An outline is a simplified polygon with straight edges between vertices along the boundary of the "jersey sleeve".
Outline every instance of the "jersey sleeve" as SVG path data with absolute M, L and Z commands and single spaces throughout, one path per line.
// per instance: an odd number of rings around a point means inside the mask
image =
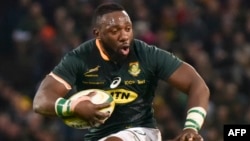
M 73 86 L 76 81 L 79 66 L 79 60 L 76 55 L 71 52 L 67 54 L 66 54 L 61 60 L 57 66 L 55 66 L 53 70 L 51 71 L 55 74 L 60 77 L 72 86 Z
M 183 61 L 172 53 L 169 52 L 161 49 L 154 46 L 150 46 L 150 52 L 149 50 L 150 57 L 148 61 L 149 61 L 151 66 L 153 66 L 154 71 L 157 77 L 163 80 L 167 80 L 176 69 L 181 65 Z

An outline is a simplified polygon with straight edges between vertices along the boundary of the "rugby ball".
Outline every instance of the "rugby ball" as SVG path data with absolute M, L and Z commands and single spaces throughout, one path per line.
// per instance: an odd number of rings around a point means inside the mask
M 96 92 L 96 94 L 90 97 L 89 97 L 91 102 L 95 104 L 99 104 L 106 103 L 106 102 L 110 103 L 110 106 L 106 108 L 101 109 L 100 111 L 105 113 L 108 112 L 111 114 L 113 113 L 115 107 L 115 103 L 112 96 L 103 90 L 97 89 L 86 89 L 88 90 L 83 90 L 75 94 L 70 97 L 69 96 L 69 100 L 75 100 L 83 96 L 89 96 L 87 95 L 91 92 Z M 76 116 L 70 116 L 68 117 L 64 117 L 62 118 L 65 124 L 71 127 L 78 129 L 84 129 L 89 128 L 91 127 L 88 122 Z M 96 127 L 100 125 L 99 124 L 95 124 Z M 107 118 L 102 121 L 105 121 L 109 118 Z

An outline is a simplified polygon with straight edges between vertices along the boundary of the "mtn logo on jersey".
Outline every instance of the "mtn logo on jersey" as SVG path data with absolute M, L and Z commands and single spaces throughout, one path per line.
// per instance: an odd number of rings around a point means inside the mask
M 112 90 L 107 90 L 108 93 L 111 94 L 116 104 L 124 104 L 129 103 L 135 100 L 138 96 L 138 94 L 132 91 L 127 90 L 123 89 L 114 89 Z
M 139 65 L 139 63 L 137 62 L 133 62 L 129 63 L 129 70 L 128 71 L 131 75 L 136 77 L 137 76 L 138 76 L 141 71 Z
M 98 72 L 100 67 L 101 66 L 97 66 L 94 68 L 90 69 L 86 72 L 84 74 L 85 77 L 98 77 L 98 74 L 91 74 L 94 72 Z

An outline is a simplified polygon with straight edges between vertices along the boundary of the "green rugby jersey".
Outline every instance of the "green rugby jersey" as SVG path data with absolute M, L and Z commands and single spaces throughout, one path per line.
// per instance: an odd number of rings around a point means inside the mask
M 85 141 L 95 141 L 110 134 L 129 127 L 145 127 L 156 128 L 156 122 L 154 118 L 152 104 L 157 83 L 159 79 L 166 80 L 180 65 L 182 61 L 170 53 L 153 46 L 149 45 L 142 41 L 134 39 L 128 58 L 121 64 L 117 64 L 111 61 L 104 60 L 102 57 L 94 39 L 84 43 L 64 56 L 59 64 L 53 69 L 53 73 L 59 76 L 71 85 L 76 87 L 77 91 L 93 88 L 105 90 L 112 95 L 116 103 L 115 109 L 111 116 L 104 124 L 97 128 L 91 128 L 85 136 Z

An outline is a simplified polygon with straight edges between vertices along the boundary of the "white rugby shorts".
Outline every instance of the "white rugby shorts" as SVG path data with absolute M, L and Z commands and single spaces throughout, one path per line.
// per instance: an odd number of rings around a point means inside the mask
M 139 127 L 135 127 L 133 128 L 129 128 L 118 132 L 105 137 L 100 139 L 99 141 L 104 141 L 109 137 L 118 137 L 122 139 L 124 141 L 162 141 L 161 134 L 159 129 L 151 128 Z

